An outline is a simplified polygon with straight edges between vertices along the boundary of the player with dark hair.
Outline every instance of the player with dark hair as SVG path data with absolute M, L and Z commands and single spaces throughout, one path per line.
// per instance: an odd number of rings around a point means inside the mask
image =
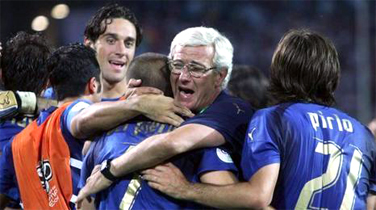
M 265 108 L 270 102 L 271 98 L 268 92 L 269 81 L 265 76 L 258 68 L 246 65 L 234 65 L 233 69 L 227 88 L 230 94 L 243 99 L 249 102 L 254 108 L 258 109 Z
M 6 114 L 7 118 L 0 120 L 0 154 L 2 154 L 3 147 L 9 142 L 11 138 L 27 126 L 34 118 L 34 111 L 31 111 L 26 108 L 28 104 L 36 100 L 35 95 L 40 95 L 42 91 L 47 85 L 48 73 L 45 67 L 46 60 L 51 53 L 52 49 L 43 35 L 37 34 L 31 34 L 21 31 L 7 41 L 1 53 L 1 75 L 6 89 L 11 91 L 0 93 L 0 107 L 7 106 Z M 8 202 L 10 198 L 15 201 L 19 200 L 19 195 L 14 187 L 9 183 L 14 183 L 15 176 L 5 177 L 4 169 L 5 170 L 3 162 L 9 162 L 1 155 L 0 177 L 0 209 L 3 209 Z M 17 92 L 18 97 L 22 97 L 24 100 L 23 106 L 19 107 L 19 111 L 29 113 L 15 115 L 17 107 L 8 107 L 16 100 L 15 91 L 27 91 L 35 93 L 31 94 L 23 92 Z M 13 208 L 17 206 L 12 204 Z
M 376 189 L 376 148 L 374 139 L 370 131 L 366 127 L 350 116 L 330 106 L 334 103 L 334 92 L 337 86 L 340 74 L 340 68 L 337 51 L 331 41 L 319 34 L 306 30 L 291 30 L 281 39 L 274 54 L 271 66 L 271 90 L 279 104 L 256 112 L 250 123 L 242 155 L 242 169 L 247 182 L 221 187 L 196 184 L 189 184 L 181 173 L 176 168 L 170 167 L 165 170 L 171 173 L 149 171 L 146 177 L 152 186 L 176 198 L 186 199 L 212 206 L 219 208 L 262 208 L 270 205 L 278 209 L 311 209 L 315 208 L 340 209 L 365 209 L 374 201 Z
M 91 47 L 97 51 L 97 58 L 103 75 L 104 89 L 103 97 L 116 100 L 126 92 L 127 85 L 125 81 L 125 74 L 130 64 L 133 59 L 136 48 L 142 41 L 142 31 L 134 14 L 130 10 L 123 6 L 119 6 L 118 4 L 110 4 L 99 9 L 87 23 L 84 34 L 85 38 L 85 44 Z
M 43 89 L 46 87 L 48 78 L 48 73 L 45 67 L 46 61 L 52 50 L 44 37 L 38 34 L 29 34 L 25 32 L 18 32 L 16 36 L 12 37 L 5 45 L 2 54 L 1 71 L 2 79 L 7 90 L 16 91 L 27 91 L 35 93 L 36 95 L 40 95 Z M 9 140 L 12 137 L 23 129 L 27 124 L 33 120 L 34 115 L 23 116 L 25 115 L 19 115 L 21 116 L 6 120 L 2 120 L 0 124 L 0 148 L 2 148 Z M 0 101 L 0 103 L 5 103 L 12 99 L 4 98 L 4 101 Z M 0 93 L 3 94 L 7 94 L 9 97 L 13 96 L 9 93 Z M 30 96 L 30 100 L 36 100 L 36 98 Z
M 107 167 L 107 162 L 103 162 L 104 160 L 116 158 L 150 136 L 170 131 L 175 128 L 171 125 L 159 123 L 143 117 L 142 116 L 123 124 L 97 138 L 93 142 L 89 151 L 84 160 L 81 176 L 81 183 L 84 184 L 91 173 L 95 165 L 102 164 L 103 167 Z M 162 195 L 148 186 L 146 182 L 141 180 L 138 174 L 131 174 L 121 178 L 110 188 L 95 195 L 95 199 L 98 209 L 180 209 L 189 206 L 193 208 L 191 203 L 170 199 L 166 196 Z M 174 164 L 181 168 L 190 178 L 190 180 L 197 182 L 202 181 L 214 184 L 228 184 L 236 182 L 236 178 L 231 172 L 237 173 L 237 169 L 233 163 L 231 158 L 225 150 L 218 148 L 210 148 L 187 153 L 172 160 Z M 167 56 L 153 53 L 145 53 L 135 58 L 132 62 L 127 73 L 127 81 L 131 78 L 143 80 L 143 85 L 158 88 L 169 96 L 173 96 L 170 82 Z M 214 170 L 216 174 L 225 173 L 227 179 L 217 180 L 210 175 Z M 195 208 L 200 207 L 196 204 Z
M 135 27 L 136 31 L 136 48 L 141 43 L 142 39 L 142 30 L 139 24 L 137 19 L 132 11 L 125 7 L 117 4 L 110 4 L 99 9 L 96 13 L 88 22 L 86 26 L 84 34 L 85 38 L 95 43 L 100 36 L 106 32 L 107 26 L 111 24 L 113 20 L 117 18 L 121 18 L 127 20 L 132 23 Z
M 45 88 L 48 77 L 47 71 L 44 67 L 46 60 L 51 53 L 52 50 L 45 38 L 39 34 L 30 34 L 23 31 L 19 32 L 6 43 L 3 50 L 1 59 L 2 79 L 7 90 L 18 91 L 30 91 L 40 95 L 43 89 Z
M 50 56 L 47 62 L 46 67 L 50 74 L 49 78 L 52 86 L 56 89 L 59 102 L 59 108 L 51 107 L 40 114 L 39 118 L 29 125 L 20 133 L 14 137 L 11 143 L 5 147 L 4 154 L 10 158 L 11 162 L 5 163 L 12 169 L 8 173 L 16 174 L 19 189 L 24 209 L 70 208 L 69 200 L 74 202 L 75 194 L 77 194 L 77 186 L 79 178 L 82 157 L 81 153 L 84 141 L 76 138 L 72 133 L 72 121 L 75 115 L 93 102 L 99 102 L 101 98 L 100 72 L 99 65 L 96 59 L 94 50 L 81 44 L 74 44 L 59 48 Z M 71 88 L 74 84 L 77 88 Z
M 82 50 L 85 48 L 78 44 L 76 45 L 72 45 L 68 47 L 63 47 L 57 50 L 49 59 L 47 67 L 48 71 L 50 71 L 50 82 L 53 88 L 56 92 L 58 101 L 61 101 L 67 98 L 76 97 L 81 96 L 85 94 L 86 86 L 87 82 L 93 77 L 98 83 L 97 91 L 101 92 L 100 71 L 92 72 L 99 69 L 98 63 L 95 58 L 92 57 L 91 54 L 96 54 L 91 51 L 87 50 Z M 75 56 L 84 58 L 82 59 L 71 59 Z M 84 68 L 80 71 L 77 71 L 78 68 Z

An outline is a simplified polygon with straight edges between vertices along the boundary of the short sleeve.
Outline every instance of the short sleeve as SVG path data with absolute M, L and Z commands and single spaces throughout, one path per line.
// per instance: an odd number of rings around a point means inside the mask
M 267 165 L 275 163 L 280 163 L 281 159 L 278 145 L 280 140 L 279 129 L 280 126 L 278 118 L 271 113 L 269 113 L 263 110 L 260 110 L 255 114 L 250 123 L 246 136 L 243 150 L 242 154 L 241 165 L 243 172 L 245 180 L 249 180 L 252 176 L 255 173 L 261 168 Z
M 233 161 L 230 155 L 226 150 L 227 149 L 216 147 L 212 147 L 214 148 L 208 148 L 204 149 L 202 158 L 198 168 L 198 174 L 200 175 L 207 172 L 212 171 L 229 171 L 233 172 L 237 177 L 238 175 L 238 170 Z

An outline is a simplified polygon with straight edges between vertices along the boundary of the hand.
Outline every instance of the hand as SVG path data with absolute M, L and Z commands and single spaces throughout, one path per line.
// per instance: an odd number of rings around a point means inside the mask
M 133 97 L 134 96 L 138 96 L 144 94 L 158 94 L 162 95 L 163 93 L 162 91 L 156 88 L 150 87 L 140 87 L 141 83 L 141 80 L 130 79 L 127 85 L 127 89 L 125 94 L 124 95 L 125 98 Z
M 104 177 L 100 171 L 100 165 L 96 165 L 98 166 L 95 166 L 90 176 L 86 181 L 86 182 L 85 186 L 81 189 L 78 195 L 76 202 L 76 207 L 77 209 L 81 208 L 83 200 L 87 197 L 89 201 L 90 199 L 90 195 L 94 194 L 107 188 L 112 184 L 112 181 L 111 181 Z
M 186 179 L 182 173 L 177 167 L 170 163 L 160 165 L 153 168 L 145 170 L 141 172 L 142 176 L 142 179 L 148 181 L 148 185 L 153 188 L 162 192 L 174 198 L 179 199 L 185 199 L 185 193 L 188 192 L 191 185 Z
M 175 126 L 179 126 L 184 120 L 179 116 L 193 117 L 194 115 L 190 110 L 179 103 L 172 98 L 161 95 L 150 95 L 146 95 L 140 96 L 138 106 L 138 111 L 148 118 L 158 122 L 167 123 Z

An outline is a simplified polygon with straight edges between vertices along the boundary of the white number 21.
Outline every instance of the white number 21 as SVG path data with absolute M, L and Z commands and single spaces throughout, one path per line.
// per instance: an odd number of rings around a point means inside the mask
M 325 155 L 330 155 L 330 157 L 327 168 L 326 172 L 320 176 L 309 181 L 305 184 L 299 196 L 295 209 L 320 209 L 323 207 L 317 207 L 313 206 L 313 203 L 315 196 L 322 192 L 322 191 L 331 187 L 336 184 L 340 177 L 340 173 L 342 169 L 344 162 L 344 155 L 340 147 L 333 142 L 319 142 L 316 147 L 315 152 Z M 355 148 L 350 164 L 350 168 L 349 172 L 347 176 L 346 184 L 346 188 L 343 199 L 341 205 L 339 209 L 353 209 L 355 199 L 355 195 L 354 191 L 359 179 L 360 174 L 362 169 L 362 153 L 359 149 Z

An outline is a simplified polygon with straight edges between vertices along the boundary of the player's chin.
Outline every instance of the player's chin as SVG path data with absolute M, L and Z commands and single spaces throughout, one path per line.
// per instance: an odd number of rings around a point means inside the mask
M 125 76 L 121 75 L 109 75 L 105 78 L 103 78 L 111 84 L 115 84 L 121 82 L 125 79 Z

